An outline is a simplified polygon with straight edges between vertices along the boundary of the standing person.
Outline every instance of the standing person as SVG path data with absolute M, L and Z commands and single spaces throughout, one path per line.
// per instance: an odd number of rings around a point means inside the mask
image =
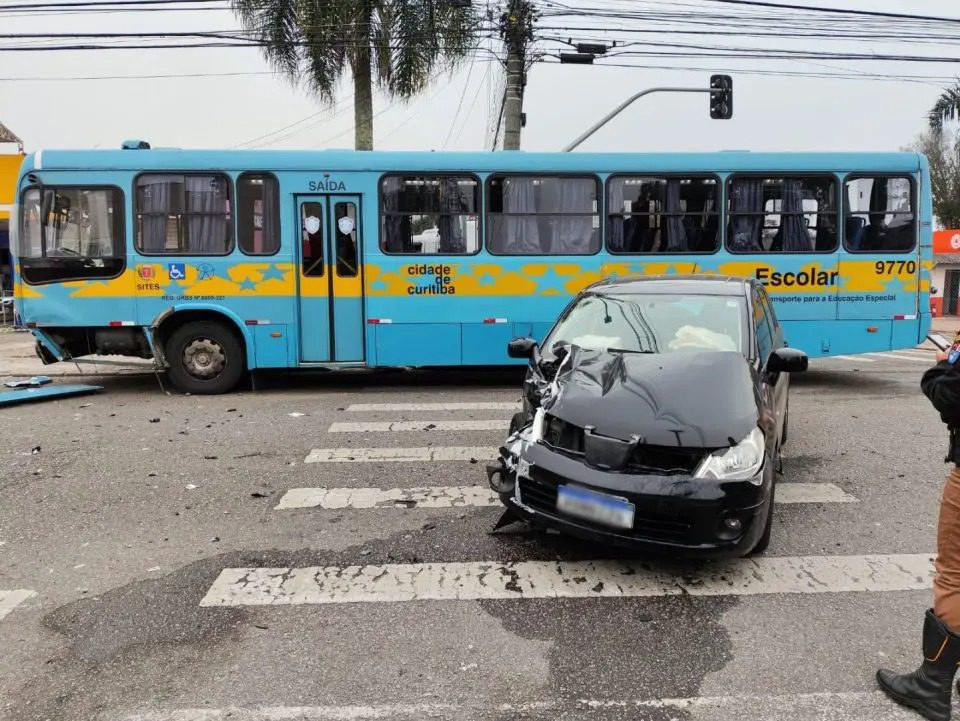
M 882 690 L 895 701 L 911 708 L 932 721 L 949 721 L 951 714 L 951 700 L 953 680 L 960 664 L 960 465 L 960 347 L 960 332 L 949 350 L 937 352 L 937 365 L 924 373 L 920 386 L 949 428 L 949 450 L 945 462 L 954 464 L 947 478 L 940 505 L 937 539 L 936 577 L 934 583 L 934 607 L 926 612 L 922 638 L 923 662 L 915 672 L 900 675 L 885 669 L 877 671 L 877 680 Z

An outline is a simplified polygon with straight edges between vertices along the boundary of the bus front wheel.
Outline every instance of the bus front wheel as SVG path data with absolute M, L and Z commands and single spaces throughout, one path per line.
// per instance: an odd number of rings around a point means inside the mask
M 213 321 L 191 321 L 172 331 L 166 346 L 166 356 L 169 363 L 169 376 L 173 384 L 183 392 L 209 395 L 226 393 L 236 386 L 244 373 L 244 355 L 242 346 L 235 333 L 220 323 Z

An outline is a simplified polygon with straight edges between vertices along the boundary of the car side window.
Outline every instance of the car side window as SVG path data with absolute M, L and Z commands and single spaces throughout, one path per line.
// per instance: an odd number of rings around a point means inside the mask
M 758 292 L 754 291 L 753 298 L 753 317 L 756 333 L 758 355 L 761 365 L 765 365 L 770 354 L 773 348 L 773 331 L 763 302 L 763 298 Z
M 762 303 L 766 317 L 771 329 L 774 345 L 776 345 L 777 339 L 781 331 L 781 327 L 777 318 L 773 310 L 769 295 L 765 291 L 761 289 L 760 292 Z

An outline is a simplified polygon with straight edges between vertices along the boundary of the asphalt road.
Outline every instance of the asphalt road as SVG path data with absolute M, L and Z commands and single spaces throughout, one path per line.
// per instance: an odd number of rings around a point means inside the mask
M 491 534 L 500 510 L 485 502 L 484 450 L 499 445 L 521 382 L 519 372 L 271 376 L 260 390 L 210 398 L 164 394 L 152 376 L 105 377 L 101 395 L 0 409 L 0 717 L 5 721 L 299 721 L 389 719 L 684 719 L 758 721 L 797 719 L 910 719 L 876 692 L 872 674 L 880 663 L 906 669 L 919 659 L 919 631 L 929 599 L 929 572 L 946 434 L 917 386 L 932 353 L 922 350 L 819 362 L 794 382 L 783 484 L 833 484 L 797 487 L 800 502 L 778 504 L 771 547 L 761 560 L 729 564 L 669 562 L 631 557 L 517 526 Z

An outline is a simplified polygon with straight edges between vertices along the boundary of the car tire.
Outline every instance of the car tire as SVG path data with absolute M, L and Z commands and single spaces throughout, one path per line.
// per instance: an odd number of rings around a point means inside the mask
M 193 321 L 184 324 L 172 332 L 165 345 L 165 353 L 169 366 L 169 376 L 174 386 L 183 392 L 199 395 L 214 395 L 229 392 L 239 383 L 245 370 L 244 351 L 240 340 L 235 332 L 223 324 L 215 321 Z
M 751 556 L 755 555 L 759 555 L 765 552 L 769 546 L 771 540 L 774 510 L 776 482 L 771 485 L 771 489 L 767 505 L 765 523 L 763 533 L 757 542 L 747 555 Z

